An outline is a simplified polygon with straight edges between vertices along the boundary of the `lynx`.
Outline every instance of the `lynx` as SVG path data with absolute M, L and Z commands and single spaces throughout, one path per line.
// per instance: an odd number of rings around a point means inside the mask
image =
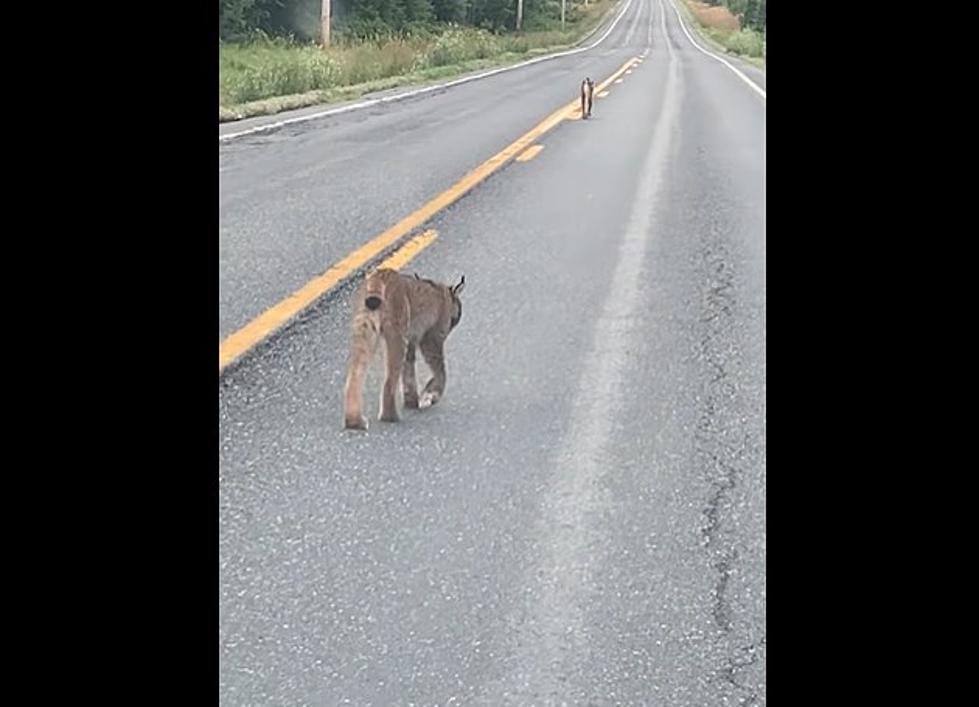
M 369 274 L 355 296 L 351 336 L 351 351 L 344 393 L 344 428 L 366 430 L 368 425 L 363 409 L 362 399 L 365 375 L 380 339 L 385 343 L 385 378 L 381 393 L 379 420 L 393 423 L 399 420 L 396 397 L 399 380 L 403 385 L 404 404 L 408 408 L 425 408 L 437 403 L 445 392 L 446 376 L 443 348 L 446 337 L 461 321 L 462 307 L 459 295 L 465 286 L 465 276 L 453 287 L 415 276 L 408 276 L 391 269 L 380 269 Z M 433 373 L 419 398 L 415 374 L 415 358 L 417 346 Z
M 582 119 L 586 119 L 591 116 L 594 90 L 594 83 L 590 78 L 586 77 L 581 84 L 581 109 Z

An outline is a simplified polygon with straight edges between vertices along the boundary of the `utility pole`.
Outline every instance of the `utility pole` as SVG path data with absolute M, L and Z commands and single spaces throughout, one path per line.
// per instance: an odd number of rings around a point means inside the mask
M 330 46 L 330 24 L 331 0 L 321 0 L 321 45 L 324 49 Z
M 522 22 L 523 8 L 523 0 L 517 0 L 517 10 L 516 27 L 516 31 L 520 31 Z
M 566 30 L 565 29 L 565 15 L 566 9 L 565 11 L 566 0 L 561 0 L 561 21 L 562 31 Z

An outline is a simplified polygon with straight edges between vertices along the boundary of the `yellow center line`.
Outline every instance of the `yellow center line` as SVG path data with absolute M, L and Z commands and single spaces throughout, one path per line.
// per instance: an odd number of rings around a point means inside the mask
M 526 162 L 532 159 L 543 150 L 544 145 L 536 144 L 527 148 L 526 150 L 516 157 L 516 161 L 521 162 Z
M 555 111 L 524 135 L 470 172 L 453 185 L 430 201 L 357 249 L 304 286 L 264 312 L 222 341 L 219 352 L 219 374 L 259 343 L 281 328 L 302 311 L 439 212 L 459 199 L 564 120 L 576 114 L 580 117 L 580 105 L 577 99 Z M 632 57 L 610 77 L 595 88 L 600 92 L 626 71 L 636 58 Z M 428 245 L 429 241 L 417 247 L 419 251 Z
M 437 239 L 438 233 L 434 229 L 430 229 L 411 239 L 407 242 L 392 255 L 378 265 L 378 269 L 385 268 L 396 270 L 400 270 L 412 260 L 425 248 Z

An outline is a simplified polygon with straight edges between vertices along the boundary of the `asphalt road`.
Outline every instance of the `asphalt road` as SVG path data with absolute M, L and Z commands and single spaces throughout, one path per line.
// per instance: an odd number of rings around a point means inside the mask
M 226 372 L 220 379 L 220 700 L 222 705 L 765 705 L 765 101 L 723 65 L 693 48 L 668 0 L 633 0 L 618 25 L 597 48 L 397 103 L 310 121 L 221 143 L 221 338 L 439 193 L 571 99 L 583 75 L 603 80 L 630 58 L 649 51 L 644 61 L 596 103 L 592 120 L 564 122 L 538 142 L 545 147 L 532 161 L 511 163 L 425 225 L 440 234 L 407 268 L 443 280 L 466 276 L 463 321 L 447 343 L 448 385 L 444 400 L 393 425 L 376 422 L 380 370 L 371 374 L 365 398 L 372 421 L 368 434 L 341 431 L 341 390 L 345 372 L 351 285 L 343 286 Z

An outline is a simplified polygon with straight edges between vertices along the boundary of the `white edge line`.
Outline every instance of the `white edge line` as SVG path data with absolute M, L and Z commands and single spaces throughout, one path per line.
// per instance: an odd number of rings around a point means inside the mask
M 704 54 L 724 64 L 763 98 L 767 101 L 766 91 L 749 79 L 744 73 L 724 59 L 717 55 L 705 49 L 691 36 L 686 27 L 676 4 L 676 0 L 670 0 L 675 12 L 680 23 L 681 27 L 688 38 L 693 45 Z
M 413 90 L 391 96 L 374 99 L 298 117 L 286 119 L 236 132 L 219 135 L 219 142 L 223 142 L 247 135 L 279 128 L 284 126 L 348 112 L 372 106 L 396 101 L 448 88 L 545 61 L 590 50 L 602 43 L 616 26 L 631 5 L 632 0 L 628 0 L 622 10 L 602 36 L 591 45 L 532 59 L 518 64 L 495 69 L 479 74 L 445 83 Z

